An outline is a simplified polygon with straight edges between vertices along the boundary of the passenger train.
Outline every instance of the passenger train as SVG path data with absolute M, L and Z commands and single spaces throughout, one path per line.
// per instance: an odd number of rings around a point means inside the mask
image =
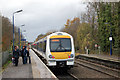
M 34 46 L 32 46 L 38 50 L 38 51 L 42 53 L 43 54 L 41 54 L 44 59 L 46 60 L 46 64 L 47 66 L 58 67 L 63 67 L 72 68 L 74 64 L 75 53 L 74 46 L 73 38 L 70 34 L 63 32 L 56 32 L 54 33 L 53 33 L 49 35 L 42 39 L 38 40 L 38 41 L 33 43 Z

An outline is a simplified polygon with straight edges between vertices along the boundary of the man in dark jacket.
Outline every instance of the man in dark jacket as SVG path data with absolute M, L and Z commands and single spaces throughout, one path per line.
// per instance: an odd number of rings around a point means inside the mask
M 27 58 L 26 53 L 27 55 L 26 47 L 24 45 L 21 52 L 21 54 L 23 62 L 23 64 L 26 64 L 27 62 Z
M 18 66 L 19 52 L 19 49 L 18 51 L 17 46 L 14 46 L 13 57 L 14 59 L 15 57 L 15 66 Z

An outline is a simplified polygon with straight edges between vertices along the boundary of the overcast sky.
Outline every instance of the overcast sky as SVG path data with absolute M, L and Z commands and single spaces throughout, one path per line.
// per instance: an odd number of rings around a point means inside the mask
M 42 33 L 43 34 L 49 31 L 54 30 L 59 30 L 63 27 L 67 20 L 68 19 L 73 19 L 74 17 L 81 16 L 79 15 L 83 12 L 85 12 L 86 4 L 82 4 L 81 0 L 0 0 L 0 12 L 1 12 L 3 16 L 8 17 L 11 21 L 12 23 L 12 16 L 13 12 L 14 12 L 21 9 L 23 10 L 23 12 L 15 14 L 15 25 L 19 27 L 23 24 L 25 24 L 25 27 L 21 27 L 22 30 L 26 30 L 26 33 L 24 33 L 28 41 L 34 41 L 37 36 Z

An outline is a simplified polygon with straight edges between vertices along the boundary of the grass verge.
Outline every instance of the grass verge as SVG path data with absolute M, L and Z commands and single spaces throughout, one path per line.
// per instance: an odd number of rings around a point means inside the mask
M 12 64 L 12 61 L 8 60 L 10 61 L 5 62 L 7 63 L 3 65 L 2 70 L 3 71 L 0 71 L 1 72 L 3 72 L 7 67 L 11 62 Z

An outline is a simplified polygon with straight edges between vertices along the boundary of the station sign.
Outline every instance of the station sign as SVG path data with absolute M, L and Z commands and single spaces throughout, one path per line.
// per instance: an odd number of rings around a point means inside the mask
M 21 41 L 26 41 L 26 39 L 21 39 Z

